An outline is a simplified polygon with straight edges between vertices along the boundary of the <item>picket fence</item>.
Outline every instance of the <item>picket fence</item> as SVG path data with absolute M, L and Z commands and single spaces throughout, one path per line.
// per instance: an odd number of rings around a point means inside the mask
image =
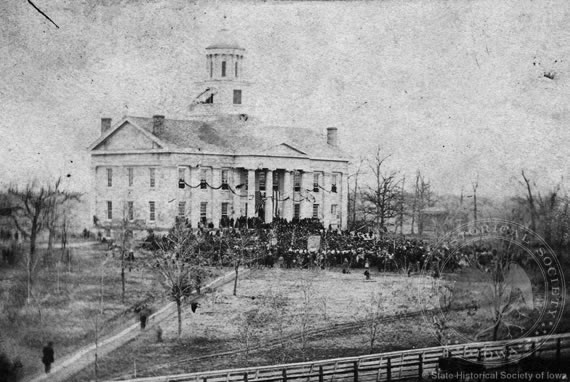
M 364 356 L 340 358 L 298 363 L 202 372 L 154 377 L 138 378 L 122 381 L 137 382 L 296 382 L 353 382 L 409 380 L 426 377 L 437 370 L 439 359 L 450 355 L 473 361 L 483 361 L 487 364 L 502 362 L 508 362 L 510 355 L 533 350 L 534 356 L 557 359 L 570 354 L 570 333 L 548 336 L 524 338 L 516 340 L 474 343 L 398 351 Z

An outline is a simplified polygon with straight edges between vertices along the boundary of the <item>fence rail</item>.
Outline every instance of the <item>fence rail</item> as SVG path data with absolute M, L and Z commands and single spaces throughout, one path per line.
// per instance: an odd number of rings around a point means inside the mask
M 363 356 L 332 359 L 308 362 L 203 372 L 165 376 L 129 379 L 124 381 L 135 382 L 289 382 L 348 382 L 389 381 L 418 378 L 436 370 L 439 358 L 451 355 L 461 357 L 466 360 L 491 362 L 506 361 L 515 348 L 522 352 L 534 351 L 535 355 L 560 359 L 562 355 L 570 355 L 570 333 L 557 335 L 525 338 L 517 340 L 471 343 L 392 352 Z

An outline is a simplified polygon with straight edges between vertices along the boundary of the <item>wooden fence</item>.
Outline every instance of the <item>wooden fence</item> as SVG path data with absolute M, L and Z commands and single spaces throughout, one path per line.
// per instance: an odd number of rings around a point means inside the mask
M 130 382 L 280 382 L 298 381 L 303 382 L 331 382 L 390 381 L 422 378 L 437 370 L 438 359 L 450 355 L 473 361 L 482 361 L 489 363 L 509 362 L 509 357 L 525 352 L 532 352 L 536 356 L 559 359 L 570 354 L 570 333 L 550 336 L 525 338 L 517 340 L 473 343 L 400 351 L 378 354 L 299 363 L 203 372 L 165 376 L 129 379 Z

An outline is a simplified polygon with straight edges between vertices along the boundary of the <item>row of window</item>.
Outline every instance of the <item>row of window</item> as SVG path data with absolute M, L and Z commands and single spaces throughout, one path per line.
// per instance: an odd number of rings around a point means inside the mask
M 156 221 L 156 201 L 148 201 L 148 217 L 151 222 Z M 134 220 L 134 201 L 127 201 L 126 215 L 127 219 L 131 221 Z M 200 202 L 200 220 L 204 222 L 207 218 L 208 202 Z M 178 216 L 183 217 L 187 216 L 186 201 L 179 201 L 178 208 Z M 221 215 L 222 219 L 229 218 L 229 203 L 224 201 L 221 205 Z M 107 201 L 107 220 L 113 220 L 113 201 Z M 300 213 L 301 205 L 300 203 L 295 203 L 293 213 L 294 211 L 293 217 L 299 219 L 301 215 Z M 315 218 L 319 218 L 320 206 L 319 204 L 313 204 L 312 217 Z M 337 217 L 338 205 L 336 204 L 332 204 L 330 212 L 333 217 Z
M 156 185 L 156 168 L 149 168 L 149 187 L 154 188 Z M 134 168 L 130 167 L 127 170 L 128 186 L 131 187 L 134 185 Z M 107 168 L 107 186 L 112 188 L 113 184 L 113 168 Z
M 227 61 L 222 61 L 221 64 L 221 77 L 226 77 L 227 73 Z M 235 79 L 239 77 L 238 67 L 238 63 L 237 60 L 234 64 L 234 73 Z M 214 77 L 213 76 L 214 67 L 213 62 L 214 61 L 210 60 L 210 78 Z
M 295 170 L 294 175 L 294 191 L 301 191 L 301 172 Z M 221 170 L 222 185 L 222 189 L 227 190 L 228 188 L 229 170 L 225 169 Z M 207 189 L 207 181 L 208 169 L 201 169 L 200 188 L 203 189 Z M 156 168 L 149 168 L 149 187 L 154 188 L 156 185 Z M 319 182 L 321 173 L 313 173 L 313 192 L 318 192 L 321 187 Z M 186 169 L 182 167 L 178 169 L 179 185 L 182 189 L 185 182 Z M 259 175 L 259 191 L 266 191 L 266 174 L 262 172 Z M 134 185 L 134 168 L 130 167 L 127 168 L 128 186 L 131 187 Z M 107 168 L 107 187 L 113 187 L 113 168 Z M 337 192 L 337 174 L 332 174 L 331 181 L 331 191 L 335 193 Z M 276 172 L 273 177 L 273 190 L 278 191 L 279 178 Z M 245 173 L 245 186 L 247 190 L 247 173 Z

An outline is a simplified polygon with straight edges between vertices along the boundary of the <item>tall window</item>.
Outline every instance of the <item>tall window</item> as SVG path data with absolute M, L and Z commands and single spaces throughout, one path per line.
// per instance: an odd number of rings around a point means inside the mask
M 107 168 L 107 185 L 108 187 L 112 187 L 113 173 L 112 168 Z
M 221 171 L 222 183 L 222 190 L 228 190 L 229 186 L 228 185 L 228 170 L 223 170 Z
M 127 200 L 127 219 L 131 221 L 135 219 L 135 206 L 134 202 L 129 200 L 128 202 Z
M 154 188 L 156 184 L 156 169 L 154 168 L 150 168 L 149 171 L 150 178 L 149 180 L 149 184 L 151 188 Z
M 237 79 L 238 75 L 238 63 L 236 60 L 235 65 L 235 76 Z
M 300 217 L 300 209 L 301 205 L 299 203 L 295 203 L 297 204 L 294 204 L 294 218 L 299 219 Z
M 337 174 L 332 174 L 331 187 L 331 192 L 336 193 L 337 191 Z
M 134 182 L 134 170 L 132 167 L 128 167 L 130 168 L 127 168 L 128 182 L 128 186 L 131 187 L 133 186 Z
M 207 169 L 202 169 L 201 172 L 200 188 L 202 189 L 206 189 L 207 187 Z
M 313 178 L 313 192 L 319 192 L 319 173 L 314 173 Z
M 112 201 L 107 201 L 107 218 L 108 220 L 112 220 Z
M 233 92 L 233 104 L 241 104 L 242 102 L 242 91 L 238 89 L 234 89 Z
M 279 191 L 279 174 L 276 172 L 274 172 L 273 175 L 273 191 Z
M 221 66 L 221 75 L 222 77 L 226 77 L 226 61 L 222 61 Z
M 179 201 L 178 206 L 178 216 L 183 217 L 186 215 L 186 202 L 184 201 Z
M 299 171 L 295 171 L 294 174 L 294 191 L 300 191 L 301 187 L 301 172 Z
M 210 57 L 210 78 L 214 77 L 213 76 L 213 64 L 212 57 Z
M 338 205 L 336 204 L 331 204 L 331 215 L 334 219 L 335 218 L 337 217 L 337 213 Z
M 181 167 L 177 169 L 179 170 L 178 171 L 179 181 L 185 182 L 185 172 L 186 174 L 185 168 Z
M 149 201 L 149 220 L 151 221 L 155 221 L 156 219 L 155 201 Z
M 201 202 L 200 205 L 200 220 L 204 223 L 208 222 L 207 221 L 207 202 Z
M 224 201 L 221 205 L 221 216 L 224 220 L 228 218 L 228 211 L 229 203 L 225 202 Z
M 259 175 L 259 190 L 261 191 L 265 191 L 266 187 L 266 175 L 264 172 L 260 172 Z
M 319 218 L 319 204 L 313 204 L 313 213 L 312 217 L 315 218 Z

